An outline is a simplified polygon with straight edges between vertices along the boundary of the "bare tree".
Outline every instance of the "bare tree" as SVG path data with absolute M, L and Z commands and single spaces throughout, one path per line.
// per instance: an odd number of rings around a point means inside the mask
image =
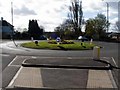
M 77 0 L 73 0 L 75 1 L 72 1 L 72 6 L 69 7 L 70 13 L 69 17 L 71 17 L 68 19 L 71 19 L 74 25 L 75 33 L 76 33 L 76 37 L 79 37 L 77 36 L 82 35 L 82 30 L 81 32 L 82 24 L 83 17 L 82 6 L 82 1 Z

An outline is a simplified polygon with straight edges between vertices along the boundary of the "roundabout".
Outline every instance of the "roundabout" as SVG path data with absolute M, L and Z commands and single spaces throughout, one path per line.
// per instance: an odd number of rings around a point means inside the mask
M 21 44 L 22 47 L 30 48 L 35 49 L 42 49 L 57 50 L 89 50 L 93 49 L 94 45 L 95 47 L 96 45 L 92 43 L 92 44 L 88 42 L 82 42 L 69 40 L 65 40 L 61 42 L 58 42 L 54 40 L 49 40 L 51 41 L 40 41 L 42 42 L 37 41 L 24 43 Z

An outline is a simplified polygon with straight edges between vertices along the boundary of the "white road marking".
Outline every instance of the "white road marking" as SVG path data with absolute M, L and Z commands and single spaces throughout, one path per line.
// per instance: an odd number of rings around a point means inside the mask
M 114 63 L 116 66 L 117 67 L 118 67 L 116 63 L 114 58 L 112 56 L 112 59 Z
M 9 87 L 14 83 L 18 76 L 23 67 L 21 66 L 19 70 L 18 70 L 16 74 L 11 81 L 8 86 Z
M 17 56 L 7 65 L 9 66 L 15 61 L 18 56 Z
M 38 57 L 32 56 L 32 58 L 36 59 Z
M 72 57 L 68 57 L 67 59 L 72 59 Z
M 117 86 L 113 77 L 111 70 L 107 71 L 110 72 L 108 74 L 111 80 L 113 87 L 113 88 L 117 88 Z
M 2 56 L 6 56 L 7 57 L 11 55 L 6 54 L 0 54 Z

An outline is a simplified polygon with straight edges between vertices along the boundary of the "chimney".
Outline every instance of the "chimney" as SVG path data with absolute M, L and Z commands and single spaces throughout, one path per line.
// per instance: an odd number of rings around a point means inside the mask
M 3 17 L 1 17 L 1 21 L 3 21 Z

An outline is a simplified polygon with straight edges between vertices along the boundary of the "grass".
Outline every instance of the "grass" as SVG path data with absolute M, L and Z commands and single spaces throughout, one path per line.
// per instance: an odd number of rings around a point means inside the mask
M 89 44 L 88 42 L 84 42 L 82 46 L 81 43 L 83 42 L 74 42 L 74 44 L 51 44 L 46 41 L 42 41 L 44 42 L 38 42 L 38 45 L 37 45 L 33 42 L 22 43 L 21 46 L 28 48 L 39 49 L 45 49 L 58 50 L 87 50 L 91 49 L 96 45 L 94 44 Z

